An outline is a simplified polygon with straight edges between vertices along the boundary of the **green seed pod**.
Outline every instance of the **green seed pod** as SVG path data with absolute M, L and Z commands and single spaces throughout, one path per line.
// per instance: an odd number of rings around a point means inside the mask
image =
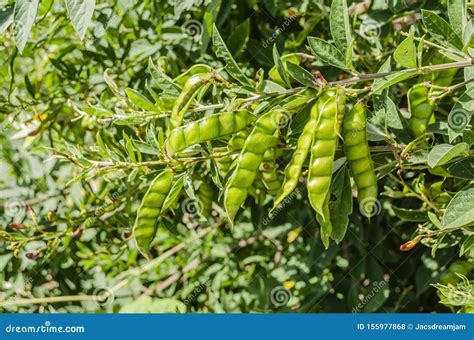
M 198 93 L 198 90 L 204 85 L 211 80 L 211 75 L 207 73 L 200 73 L 192 76 L 187 80 L 184 86 L 182 91 L 178 97 L 175 102 L 171 113 L 170 122 L 170 131 L 180 126 L 184 120 L 184 116 L 187 110 Z
M 410 127 L 415 137 L 419 137 L 425 133 L 428 125 L 433 124 L 436 120 L 434 113 L 435 103 L 431 98 L 436 96 L 443 91 L 442 90 L 434 87 L 430 88 L 422 84 L 417 84 L 409 90 L 407 95 L 408 99 L 409 109 L 411 116 L 408 121 Z M 420 77 L 420 81 L 431 81 L 432 85 L 444 87 L 449 86 L 452 82 L 459 69 L 454 68 L 438 71 L 426 76 Z M 449 59 L 437 53 L 432 60 L 432 64 L 438 64 L 448 62 Z
M 207 181 L 203 180 L 202 180 L 197 193 L 202 208 L 201 213 L 205 218 L 209 218 L 211 216 L 212 208 L 212 204 L 214 200 L 215 196 L 215 193 L 213 187 Z
M 187 70 L 187 71 L 179 75 L 175 78 L 174 77 L 173 82 L 181 86 L 185 86 L 185 85 L 188 80 L 188 79 L 197 74 L 207 74 L 212 72 L 212 68 L 210 66 L 203 64 L 196 64 L 192 66 Z
M 343 124 L 343 132 L 345 152 L 351 172 L 358 190 L 358 200 L 364 215 L 368 217 L 372 216 L 376 204 L 377 194 L 377 181 L 375 172 L 369 149 L 366 128 L 366 112 L 365 107 L 361 102 L 357 102 L 349 113 L 345 116 Z
M 264 152 L 261 166 L 260 167 L 260 172 L 263 183 L 269 194 L 274 195 L 278 193 L 280 189 L 281 185 L 278 174 L 275 156 L 275 148 L 271 148 Z
M 245 110 L 234 112 L 228 112 L 207 116 L 203 118 L 186 125 L 176 128 L 170 132 L 169 136 L 166 142 L 166 148 L 169 155 L 172 155 L 192 145 L 215 139 L 232 134 L 241 130 L 248 126 L 251 122 L 255 120 L 255 117 Z
M 277 207 L 296 187 L 302 171 L 302 167 L 312 143 L 319 115 L 318 109 L 319 105 L 317 101 L 311 108 L 310 118 L 305 125 L 301 134 L 298 139 L 296 148 L 289 163 L 288 164 L 285 169 L 285 176 L 283 184 L 274 202 L 273 209 Z
M 340 122 L 338 122 L 338 116 L 340 119 L 343 115 L 345 104 L 345 93 L 343 87 L 332 88 L 323 93 L 318 100 L 318 107 L 319 117 L 314 134 L 310 154 L 311 154 L 307 184 L 309 200 L 311 205 L 320 216 L 325 220 L 324 211 L 324 207 L 327 203 L 326 197 L 328 196 L 330 188 L 335 153 L 337 148 Z
M 242 130 L 237 133 L 233 134 L 228 143 L 228 150 L 231 151 L 240 150 L 242 149 L 249 134 L 250 133 L 246 130 Z
M 416 137 L 420 136 L 425 133 L 428 124 L 433 117 L 435 102 L 429 98 L 429 90 L 425 85 L 419 84 L 411 88 L 408 92 L 408 99 L 409 109 L 411 116 L 409 120 L 408 120 L 410 128 L 415 136 Z
M 299 65 L 301 62 L 301 54 L 299 53 L 292 53 L 281 56 L 281 61 L 285 72 L 288 73 L 287 68 L 287 62 L 289 61 L 295 64 Z M 273 81 L 283 86 L 285 86 L 285 84 L 280 75 L 277 69 L 274 65 L 269 71 L 269 78 Z
M 226 177 L 231 167 L 233 161 L 232 157 L 229 155 L 227 156 L 219 157 L 214 159 L 219 174 L 222 178 Z M 219 153 L 224 153 L 228 151 L 227 147 L 217 147 L 213 149 L 213 151 Z
M 233 224 L 235 216 L 240 207 L 244 202 L 253 183 L 257 175 L 258 170 L 262 162 L 263 156 L 266 150 L 275 146 L 277 141 L 275 134 L 278 128 L 278 124 L 282 110 L 275 109 L 263 115 L 257 120 L 253 129 L 248 137 L 240 154 L 237 160 L 237 164 L 226 186 L 224 193 L 224 204 L 230 223 Z
M 139 206 L 135 223 L 133 229 L 133 234 L 138 248 L 143 255 L 147 257 L 147 252 L 156 232 L 161 217 L 162 207 L 172 187 L 174 174 L 170 169 L 166 169 L 157 176 L 152 182 L 141 202 L 140 206 Z

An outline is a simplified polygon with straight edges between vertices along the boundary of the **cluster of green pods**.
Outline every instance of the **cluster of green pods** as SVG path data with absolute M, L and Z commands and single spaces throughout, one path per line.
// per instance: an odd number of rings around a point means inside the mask
M 421 136 L 426 132 L 428 125 L 435 123 L 436 119 L 435 115 L 436 97 L 440 92 L 440 88 L 445 87 L 450 85 L 454 79 L 454 77 L 458 70 L 454 68 L 435 72 L 429 75 L 421 77 L 420 81 L 409 90 L 407 94 L 410 117 L 408 120 L 409 125 L 414 136 L 417 137 Z M 448 61 L 445 57 L 440 56 L 436 54 L 433 61 L 434 64 L 439 64 Z
M 344 88 L 338 86 L 322 90 L 312 104 L 309 117 L 305 122 L 290 160 L 282 173 L 278 170 L 277 159 L 282 155 L 277 147 L 281 131 L 280 120 L 294 107 L 271 106 L 256 113 L 236 105 L 223 112 L 207 115 L 184 124 L 185 115 L 200 89 L 213 80 L 210 72 L 190 74 L 186 79 L 180 79 L 181 91 L 173 105 L 164 146 L 165 153 L 178 161 L 182 152 L 193 145 L 212 142 L 212 152 L 221 155 L 211 159 L 224 183 L 215 184 L 222 189 L 222 200 L 229 221 L 232 225 L 237 214 L 249 195 L 256 196 L 263 191 L 274 196 L 274 209 L 293 192 L 303 175 L 307 175 L 306 183 L 309 203 L 316 212 L 318 220 L 328 238 L 331 232 L 331 218 L 328 206 L 335 159 L 341 137 L 344 142 L 344 150 L 348 164 L 358 190 L 358 199 L 364 208 L 363 212 L 370 217 L 373 205 L 363 203 L 367 200 L 373 203 L 377 196 L 377 183 L 373 164 L 370 154 L 365 126 L 365 106 L 360 102 L 355 103 L 346 115 L 346 96 Z M 179 195 L 179 190 L 175 190 L 176 169 L 167 168 L 154 179 L 140 205 L 134 230 L 134 234 L 140 249 L 146 249 L 151 243 L 163 210 L 169 207 L 168 201 Z M 212 204 L 215 200 L 214 186 L 205 179 L 201 183 L 196 194 L 201 204 L 203 216 L 210 216 Z M 307 101 L 299 99 L 297 106 L 305 105 Z M 303 169 L 309 157 L 307 172 Z

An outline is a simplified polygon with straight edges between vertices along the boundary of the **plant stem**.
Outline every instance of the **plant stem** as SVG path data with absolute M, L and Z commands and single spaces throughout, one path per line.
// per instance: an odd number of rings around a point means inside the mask
M 432 65 L 419 68 L 414 68 L 406 69 L 399 71 L 393 71 L 380 73 L 370 74 L 361 74 L 357 76 L 346 79 L 330 82 L 326 83 L 329 86 L 343 85 L 355 83 L 363 81 L 368 81 L 383 78 L 397 74 L 402 72 L 407 73 L 414 73 L 427 74 L 442 70 L 454 68 L 460 68 L 469 67 L 474 65 L 474 59 L 467 59 L 467 60 L 449 63 Z
M 13 299 L 4 301 L 0 301 L 0 307 L 19 305 L 41 304 L 48 303 L 68 302 L 87 301 L 103 301 L 114 294 L 118 290 L 128 285 L 129 281 L 135 277 L 140 275 L 152 269 L 162 263 L 167 259 L 183 249 L 190 240 L 182 242 L 163 253 L 158 257 L 145 264 L 144 266 L 123 272 L 121 275 L 127 277 L 102 294 L 98 295 L 81 295 L 57 296 L 41 298 L 21 299 Z M 194 241 L 203 237 L 210 232 L 215 229 L 216 226 L 211 226 L 198 232 L 193 239 Z
M 455 50 L 453 49 L 447 48 L 443 46 L 432 42 L 427 40 L 424 40 L 423 43 L 424 44 L 443 50 L 444 50 L 451 53 L 456 54 L 463 57 L 466 57 L 466 54 L 463 53 Z M 406 37 L 410 36 L 409 35 L 409 33 L 405 32 L 401 32 L 402 35 Z M 418 41 L 418 42 L 422 40 L 422 39 L 418 37 L 414 37 L 414 40 Z
M 254 95 L 243 100 L 244 103 L 255 101 L 266 98 L 276 97 L 281 95 L 297 93 L 298 92 L 307 89 L 304 87 L 295 87 L 297 88 L 293 88 L 277 92 L 273 92 Z M 204 106 L 199 106 L 193 109 L 189 110 L 191 112 L 197 112 L 204 111 L 212 109 L 216 109 L 223 108 L 225 104 L 221 103 L 219 104 L 215 104 Z

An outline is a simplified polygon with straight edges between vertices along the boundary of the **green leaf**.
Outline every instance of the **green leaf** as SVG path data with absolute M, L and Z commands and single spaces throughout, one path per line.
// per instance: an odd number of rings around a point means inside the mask
M 183 175 L 175 176 L 173 185 L 163 204 L 163 210 L 166 210 L 170 208 L 177 200 L 181 192 L 184 185 L 185 179 L 184 173 Z
M 378 74 L 383 73 L 390 72 L 391 70 L 391 57 L 389 56 L 379 68 L 377 71 Z M 382 78 L 377 78 L 379 79 L 375 79 L 373 83 L 372 88 L 378 87 L 380 83 L 384 82 L 384 79 Z
M 346 68 L 352 70 L 354 70 L 354 67 L 352 62 L 353 58 L 353 52 L 355 39 L 352 39 L 347 50 L 345 54 L 345 60 Z
M 289 61 L 286 64 L 288 72 L 292 78 L 293 78 L 298 82 L 308 87 L 318 88 L 318 86 L 312 74 L 300 66 L 296 64 Z
M 32 27 L 34 23 L 39 3 L 39 0 L 17 0 L 15 4 L 14 13 L 14 31 L 15 39 L 17 46 L 18 50 L 22 53 L 27 42 Z
M 468 67 L 464 68 L 464 80 L 467 81 L 472 81 L 468 83 L 466 85 L 467 90 L 473 90 L 474 88 L 474 67 Z
M 142 94 L 135 90 L 130 88 L 126 88 L 125 92 L 130 101 L 135 105 L 140 108 L 146 111 L 156 111 L 156 108 L 154 104 L 146 97 Z
M 398 72 L 389 76 L 385 77 L 378 81 L 373 83 L 372 89 L 372 93 L 379 93 L 385 89 L 398 83 L 408 79 L 417 75 L 417 72 L 412 70 L 404 70 L 399 72 Z
M 464 159 L 451 165 L 447 168 L 447 171 L 451 176 L 464 179 L 470 180 L 474 180 L 474 157 L 471 157 Z
M 400 208 L 392 205 L 392 209 L 396 216 L 398 217 L 402 220 L 414 222 L 424 222 L 428 220 L 428 216 L 426 212 L 427 211 L 420 210 L 408 209 Z
M 250 19 L 248 18 L 237 26 L 233 31 L 229 38 L 228 47 L 231 54 L 235 57 L 239 55 L 244 48 L 248 41 L 250 33 Z
M 371 286 L 367 287 L 369 291 L 368 292 L 367 297 L 369 293 L 371 297 L 364 307 L 363 312 L 366 313 L 373 313 L 377 311 L 380 307 L 384 305 L 385 302 L 389 296 L 390 292 L 389 285 L 386 281 L 374 281 Z
M 333 0 L 331 6 L 329 21 L 331 34 L 337 48 L 344 53 L 348 50 L 352 40 L 351 33 L 352 28 L 350 24 L 349 19 L 347 4 L 347 0 Z
M 439 229 L 441 229 L 442 225 L 440 220 L 438 219 L 437 215 L 429 211 L 427 214 L 429 219 L 433 225 Z
M 157 67 L 154 64 L 150 56 L 148 63 L 148 71 L 151 75 L 154 83 L 162 90 L 166 93 L 173 95 L 179 95 L 180 91 L 180 87 L 177 85 L 165 74 Z
M 109 87 L 112 91 L 115 94 L 119 97 L 123 97 L 123 92 L 122 94 L 121 90 L 117 84 L 114 80 L 109 74 L 109 69 L 106 69 L 103 74 L 104 80 Z
M 474 112 L 474 87 L 468 88 L 466 92 L 462 95 L 461 95 L 453 106 L 448 116 L 448 129 L 449 141 L 452 142 L 457 136 L 461 136 L 471 120 L 472 112 Z
M 214 24 L 213 31 L 213 43 L 217 57 L 222 58 L 226 64 L 225 68 L 228 73 L 236 80 L 243 85 L 251 86 L 251 82 L 244 74 L 230 53 L 227 47 L 218 31 L 216 26 Z
M 434 39 L 439 43 L 445 46 L 455 48 L 453 49 L 462 50 L 463 44 L 461 39 L 454 31 L 448 23 L 436 13 L 431 11 L 422 9 L 422 19 L 424 24 L 426 28 Z
M 456 145 L 444 144 L 440 144 L 433 147 L 428 156 L 428 160 L 427 164 L 432 168 L 437 167 L 435 166 L 440 166 L 447 163 L 457 156 L 461 155 L 469 150 L 469 145 L 466 143 L 460 143 Z
M 443 219 L 443 228 L 459 228 L 474 222 L 474 209 L 471 207 L 474 207 L 474 187 L 470 187 L 462 190 L 456 193 L 456 195 L 452 198 L 447 207 Z
M 393 55 L 396 62 L 401 66 L 407 68 L 417 68 L 416 55 L 416 50 L 414 42 L 414 31 L 412 31 L 407 38 L 404 39 L 396 49 Z
M 221 4 L 222 0 L 212 0 L 206 10 L 203 19 L 203 29 L 201 37 L 201 45 L 200 49 L 201 55 L 204 55 L 207 49 L 210 39 L 211 34 L 213 30 L 213 26 L 215 22 L 220 9 Z
M 318 222 L 320 226 L 320 236 L 325 249 L 328 249 L 330 244 L 330 239 L 332 232 L 332 228 L 331 214 L 329 208 L 329 201 L 330 195 L 327 195 L 324 206 L 323 207 L 323 215 L 317 214 L 316 215 L 316 219 Z
M 425 36 L 422 36 L 422 37 L 419 41 L 417 48 L 417 65 L 423 66 L 422 65 L 423 56 L 423 52 Z
M 321 39 L 314 37 L 307 37 L 311 49 L 315 55 L 319 57 L 324 63 L 334 66 L 341 69 L 346 69 L 346 64 L 344 55 L 335 47 L 331 44 Z
M 79 35 L 81 40 L 84 38 L 87 29 L 91 22 L 95 7 L 95 0 L 65 0 L 68 13 L 68 15 L 74 28 Z
M 347 227 L 349 223 L 349 216 L 353 210 L 353 206 L 352 191 L 349 172 L 347 167 L 343 167 L 336 175 L 331 185 L 331 196 L 336 198 L 329 202 L 329 206 L 333 228 L 331 236 L 337 244 L 342 241 L 347 230 Z
M 14 7 L 12 6 L 7 5 L 0 9 L 0 33 L 1 33 L 5 32 L 8 27 L 13 23 L 13 15 Z
M 277 48 L 276 44 L 274 44 L 273 49 L 273 57 L 276 69 L 281 78 L 288 88 L 291 87 L 291 84 L 286 72 L 285 71 L 280 55 Z
M 137 161 L 137 157 L 136 159 L 135 152 L 133 146 L 133 144 L 130 138 L 125 132 L 123 129 L 122 133 L 124 142 L 125 149 L 130 159 L 130 161 L 136 163 Z
M 464 34 L 464 28 L 467 22 L 466 17 L 467 19 L 466 6 L 466 0 L 448 0 L 448 15 L 451 26 L 456 34 L 462 39 Z
M 460 248 L 460 255 L 458 256 L 462 256 L 465 254 L 469 253 L 472 247 L 474 247 L 474 235 L 470 235 L 466 237 L 466 238 L 463 242 Z

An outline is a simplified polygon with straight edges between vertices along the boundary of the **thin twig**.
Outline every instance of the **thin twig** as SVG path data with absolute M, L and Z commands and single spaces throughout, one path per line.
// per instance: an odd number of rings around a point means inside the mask
M 175 246 L 169 249 L 158 257 L 145 264 L 144 266 L 125 271 L 118 277 L 126 277 L 101 295 L 83 295 L 57 296 L 40 298 L 22 299 L 13 299 L 4 301 L 0 301 L 0 307 L 19 305 L 37 304 L 82 301 L 103 301 L 114 294 L 118 290 L 128 285 L 130 280 L 137 276 L 149 271 L 183 249 L 184 249 L 189 240 L 182 242 Z M 210 232 L 215 229 L 216 226 L 212 226 L 201 230 L 193 238 L 193 240 L 200 239 Z
M 399 71 L 394 71 L 378 73 L 370 74 L 361 74 L 357 76 L 346 79 L 330 82 L 326 83 L 329 86 L 343 85 L 355 83 L 363 81 L 368 81 L 383 78 L 394 75 L 400 73 L 414 73 L 427 74 L 442 70 L 454 68 L 460 68 L 469 67 L 474 65 L 474 59 L 467 59 L 467 60 L 449 63 L 426 66 L 419 68 L 414 68 L 406 69 Z

